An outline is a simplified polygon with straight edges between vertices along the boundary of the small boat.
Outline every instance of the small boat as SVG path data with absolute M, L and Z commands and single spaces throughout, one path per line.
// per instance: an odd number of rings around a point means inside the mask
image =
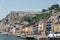
M 0 33 L 1 34 L 9 35 L 8 34 L 7 32 L 2 32 L 4 33 Z
M 21 35 L 18 35 L 18 37 L 25 39 L 27 38 L 26 34 L 22 33 Z
M 25 39 L 34 39 L 34 37 L 28 37 Z
M 17 37 L 21 37 L 21 35 L 17 35 Z
M 26 39 L 34 40 L 35 38 L 34 39 L 33 35 L 27 35 L 27 38 Z
M 28 38 L 27 37 L 26 35 L 21 35 L 20 37 L 24 39 Z

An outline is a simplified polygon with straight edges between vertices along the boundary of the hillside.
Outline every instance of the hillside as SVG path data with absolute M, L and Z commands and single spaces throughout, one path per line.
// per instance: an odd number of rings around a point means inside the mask
M 60 6 L 57 4 L 55 4 L 53 5 L 47 9 L 43 9 L 42 12 L 38 11 L 34 11 L 30 12 L 26 11 L 28 12 L 20 11 L 13 11 L 0 21 L 0 32 L 4 31 L 2 32 L 8 32 L 13 28 L 20 26 L 22 25 L 20 24 L 25 22 L 25 24 L 30 24 L 32 22 L 38 22 L 42 20 L 43 19 L 47 19 L 48 17 L 48 19 L 55 14 L 59 14 L 57 13 L 60 12 Z M 19 26 L 16 26 L 17 25 Z M 11 28 L 11 26 L 12 26 L 12 27 Z M 9 31 L 9 29 L 10 29 L 10 30 Z

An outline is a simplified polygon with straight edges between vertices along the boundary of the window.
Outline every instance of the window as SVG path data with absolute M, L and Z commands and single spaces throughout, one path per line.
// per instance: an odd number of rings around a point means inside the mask
M 19 13 L 16 14 L 19 15 Z
M 52 26 L 50 25 L 45 25 L 48 26 Z

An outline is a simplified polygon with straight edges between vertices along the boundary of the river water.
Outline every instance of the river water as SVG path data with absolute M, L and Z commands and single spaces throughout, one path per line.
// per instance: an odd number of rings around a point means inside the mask
M 0 34 L 0 40 L 28 40 L 26 39 L 18 38 L 16 37 L 3 34 Z

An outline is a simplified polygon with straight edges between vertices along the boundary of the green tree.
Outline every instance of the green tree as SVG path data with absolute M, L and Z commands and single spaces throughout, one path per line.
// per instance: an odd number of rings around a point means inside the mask
M 51 10 L 54 9 L 58 9 L 59 8 L 59 4 L 55 4 L 53 5 L 49 8 L 47 9 Z
M 47 10 L 43 9 L 42 12 L 45 12 Z
M 23 20 L 25 21 L 32 22 L 32 19 L 29 17 L 27 17 Z

